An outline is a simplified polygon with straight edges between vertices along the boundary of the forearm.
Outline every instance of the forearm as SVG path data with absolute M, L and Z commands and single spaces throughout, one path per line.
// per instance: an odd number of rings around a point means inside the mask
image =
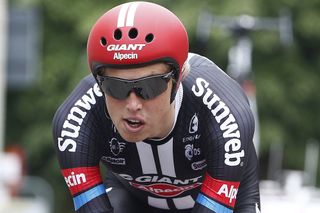
M 89 202 L 82 206 L 77 210 L 75 211 L 78 213 L 112 213 L 114 212 L 109 200 L 106 194 L 103 194 L 93 199 Z

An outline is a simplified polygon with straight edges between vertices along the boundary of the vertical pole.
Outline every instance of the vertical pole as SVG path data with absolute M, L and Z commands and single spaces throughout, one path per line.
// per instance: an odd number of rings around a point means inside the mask
M 317 140 L 313 139 L 309 139 L 307 142 L 306 152 L 305 161 L 305 184 L 309 185 L 310 186 L 316 186 L 317 174 L 318 165 L 319 155 L 319 143 Z
M 255 130 L 253 140 L 255 147 L 257 155 L 259 155 L 260 136 L 258 110 L 256 99 L 255 86 L 254 80 L 252 78 L 252 43 L 250 39 L 246 34 L 240 35 L 235 31 L 233 32 L 236 37 L 236 44 L 230 48 L 229 52 L 228 61 L 229 63 L 227 69 L 228 74 L 240 84 L 244 90 L 248 98 L 254 116 L 255 122 Z
M 282 170 L 283 154 L 283 148 L 284 150 L 283 144 L 279 141 L 275 141 L 270 145 L 269 158 L 268 168 L 267 173 L 267 177 L 269 180 L 273 180 L 275 181 L 279 180 L 280 175 Z
M 7 60 L 6 54 L 7 56 L 7 29 L 8 23 L 7 4 L 7 0 L 0 0 L 0 154 L 4 149 L 4 131 L 5 116 L 6 98 L 6 76 L 7 68 L 6 64 Z

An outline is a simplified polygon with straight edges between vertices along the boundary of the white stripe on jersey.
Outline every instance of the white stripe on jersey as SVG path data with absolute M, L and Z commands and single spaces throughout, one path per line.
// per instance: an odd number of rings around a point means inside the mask
M 162 209 L 169 209 L 169 207 L 166 199 L 152 197 L 148 196 L 148 204 L 151 206 Z
M 179 209 L 190 209 L 194 207 L 195 202 L 193 198 L 191 197 L 193 196 L 188 195 L 188 196 L 177 198 L 173 198 L 173 202 L 174 202 L 176 208 Z
M 179 112 L 182 104 L 183 98 L 183 88 L 182 84 L 180 84 L 178 89 L 177 92 L 175 99 L 175 117 L 174 124 L 170 132 L 172 131 L 176 123 Z
M 129 26 L 133 26 L 137 7 L 138 7 L 139 2 L 134 2 L 132 3 L 127 3 L 123 4 L 120 10 L 118 17 L 117 25 L 118 29 L 120 27 Z M 126 26 L 125 24 L 126 22 Z
M 143 142 L 137 142 L 136 145 L 138 152 L 141 164 L 141 166 L 143 174 L 156 174 L 157 172 L 155 161 L 152 150 L 151 145 L 148 144 Z
M 176 177 L 175 169 L 174 165 L 173 148 L 173 139 L 172 137 L 169 141 L 163 144 L 158 146 L 158 152 L 161 169 L 162 174 L 165 175 L 173 177 Z

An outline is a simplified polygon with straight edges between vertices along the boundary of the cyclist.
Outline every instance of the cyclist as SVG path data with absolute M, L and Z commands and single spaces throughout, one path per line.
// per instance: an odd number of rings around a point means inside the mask
M 257 212 L 260 206 L 257 158 L 252 140 L 254 132 L 254 119 L 247 99 L 239 85 L 208 59 L 200 55 L 189 53 L 187 33 L 182 23 L 172 12 L 157 4 L 145 2 L 130 2 L 118 6 L 110 10 L 100 17 L 91 29 L 87 45 L 88 61 L 92 74 L 84 78 L 56 112 L 53 122 L 54 142 L 62 173 L 72 195 L 76 212 L 114 212 L 118 213 L 137 212 L 165 212 L 222 213 L 237 212 L 250 213 Z M 107 167 L 104 182 L 100 173 L 99 162 Z

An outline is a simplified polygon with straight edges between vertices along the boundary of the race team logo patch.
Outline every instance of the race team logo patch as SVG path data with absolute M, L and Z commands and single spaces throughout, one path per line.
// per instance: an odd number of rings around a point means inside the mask
M 110 145 L 110 149 L 114 156 L 116 156 L 120 154 L 123 150 L 125 147 L 125 143 L 123 142 L 119 142 L 116 138 L 112 138 L 109 142 Z
M 240 183 L 240 182 L 229 181 L 216 179 L 211 177 L 209 174 L 206 174 L 205 178 L 202 185 L 201 192 L 210 198 L 219 202 L 229 207 L 234 208 L 236 199 L 236 197 Z
M 69 188 L 72 195 L 74 195 L 86 190 L 100 183 L 102 183 L 102 180 L 100 175 L 100 171 L 99 167 L 95 166 L 96 167 L 78 167 L 74 168 L 62 169 L 61 172 L 64 177 L 66 183 Z
M 198 131 L 198 126 L 199 124 L 198 117 L 195 113 L 191 119 L 189 126 L 189 133 L 194 133 Z
M 189 190 L 196 188 L 202 184 L 200 183 L 196 183 L 189 185 L 181 186 L 177 186 L 165 183 L 156 183 L 148 185 L 146 185 L 130 182 L 130 184 L 136 188 L 137 188 L 161 197 L 174 197 L 179 195 Z

